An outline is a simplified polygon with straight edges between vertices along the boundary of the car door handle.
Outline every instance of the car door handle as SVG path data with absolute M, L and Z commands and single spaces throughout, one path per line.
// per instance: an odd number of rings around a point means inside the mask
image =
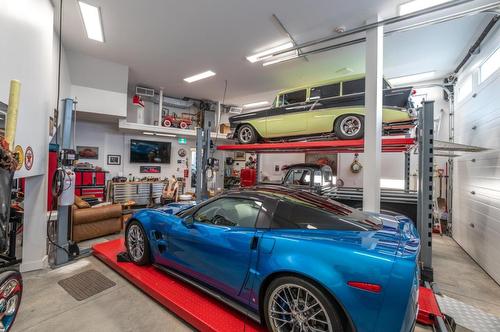
M 253 250 L 257 249 L 258 241 L 258 237 L 256 236 L 255 235 L 252 239 L 252 240 L 251 244 L 250 249 Z

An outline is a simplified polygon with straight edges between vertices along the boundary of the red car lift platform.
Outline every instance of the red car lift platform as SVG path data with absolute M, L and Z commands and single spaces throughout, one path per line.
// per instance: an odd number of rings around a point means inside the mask
M 203 331 L 266 331 L 265 327 L 259 325 L 249 318 L 212 297 L 185 283 L 160 271 L 152 266 L 138 266 L 132 263 L 124 262 L 117 262 L 117 254 L 125 250 L 123 238 L 93 245 L 93 254 L 110 267 L 162 305 L 198 330 Z
M 258 143 L 254 144 L 245 144 L 223 145 L 218 146 L 216 150 L 233 151 L 262 152 L 260 153 L 273 152 L 339 152 L 337 153 L 363 152 L 364 146 L 364 139 L 358 139 L 356 140 L 323 140 L 317 141 L 295 142 Z M 410 149 L 415 143 L 415 138 L 395 137 L 389 137 L 382 137 L 382 152 L 404 152 Z

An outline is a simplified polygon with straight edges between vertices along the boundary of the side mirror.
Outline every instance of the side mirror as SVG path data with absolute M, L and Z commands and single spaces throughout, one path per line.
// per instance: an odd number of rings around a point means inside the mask
M 187 228 L 192 228 L 194 224 L 194 220 L 192 216 L 186 216 L 186 217 L 182 219 L 182 224 Z

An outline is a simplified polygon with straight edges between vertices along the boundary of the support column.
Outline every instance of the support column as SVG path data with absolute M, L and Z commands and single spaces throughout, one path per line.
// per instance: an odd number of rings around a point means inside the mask
M 418 138 L 419 158 L 418 204 L 417 223 L 417 228 L 419 232 L 421 244 L 420 260 L 422 264 L 421 271 L 421 280 L 426 281 L 433 282 L 432 253 L 432 229 L 433 189 L 433 137 L 434 115 L 434 101 L 425 101 L 422 109 L 419 114 L 419 126 L 418 130 L 419 134 Z
M 160 88 L 159 101 L 159 107 L 158 122 L 158 126 L 161 127 L 162 127 L 162 120 L 163 100 L 163 88 Z
M 26 178 L 24 210 L 25 211 L 23 233 L 22 262 L 20 266 L 20 271 L 24 272 L 36 270 L 46 267 L 47 263 L 47 257 L 46 252 L 47 244 L 46 233 L 47 217 L 46 213 L 47 207 L 47 191 L 46 187 L 47 179 L 47 174 Z
M 383 27 L 381 26 L 366 31 L 366 69 L 365 92 L 365 103 L 366 113 L 364 121 L 365 134 L 364 153 L 368 164 L 363 170 L 363 211 L 380 212 L 380 187 L 381 165 L 381 147 L 382 125 L 382 112 L 383 52 Z

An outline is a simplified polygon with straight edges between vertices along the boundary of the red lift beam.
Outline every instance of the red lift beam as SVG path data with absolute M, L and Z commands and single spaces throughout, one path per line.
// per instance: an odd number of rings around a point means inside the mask
M 320 141 L 298 142 L 259 143 L 255 144 L 247 144 L 221 145 L 217 147 L 218 150 L 227 151 L 240 151 L 266 153 L 308 152 L 325 152 L 348 153 L 361 153 L 364 149 L 364 139 L 359 139 L 357 140 L 328 140 Z M 390 137 L 384 137 L 382 140 L 382 152 L 407 152 L 415 143 L 415 138 Z

